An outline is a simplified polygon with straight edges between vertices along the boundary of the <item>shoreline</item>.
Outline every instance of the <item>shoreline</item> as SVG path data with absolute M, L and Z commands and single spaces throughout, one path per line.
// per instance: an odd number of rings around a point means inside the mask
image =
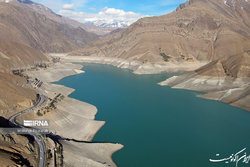
M 69 141 L 61 140 L 64 150 L 64 163 L 66 167 L 81 166 L 81 164 L 86 164 L 86 166 L 98 167 L 107 164 L 112 164 L 109 166 L 117 166 L 112 158 L 113 154 L 122 149 L 124 146 L 120 144 L 108 143 L 91 143 L 94 137 L 104 125 L 106 121 L 96 121 L 95 116 L 98 111 L 94 105 L 90 104 L 68 97 L 75 89 L 67 87 L 62 85 L 58 85 L 51 82 L 56 82 L 66 77 L 80 74 L 85 72 L 81 70 L 84 66 L 80 64 L 74 64 L 75 62 L 71 62 L 62 60 L 62 62 L 57 63 L 53 65 L 47 69 L 40 69 L 36 71 L 27 71 L 28 76 L 35 78 L 41 79 L 44 83 L 42 87 L 36 90 L 44 94 L 48 95 L 48 97 L 54 97 L 56 92 L 62 92 L 66 96 L 66 100 L 64 105 L 58 107 L 59 110 L 62 111 L 61 109 L 69 105 L 75 106 L 80 105 L 83 107 L 87 107 L 86 111 L 83 112 L 84 118 L 80 121 L 93 120 L 94 125 L 95 121 L 100 123 L 98 126 L 91 130 L 91 134 L 87 136 L 81 136 L 85 139 L 83 140 L 80 138 L 77 140 L 82 141 L 87 141 L 83 143 L 74 141 L 73 140 Z M 68 139 L 75 139 L 75 137 L 82 137 L 78 135 L 80 134 L 74 134 L 78 136 L 76 136 Z M 63 132 L 59 130 L 56 134 L 63 134 Z M 78 133 L 79 125 L 74 132 Z M 80 112 L 72 114 L 79 116 Z M 96 62 L 88 62 L 84 61 L 87 63 L 98 63 Z M 57 116 L 55 120 L 51 119 L 54 121 L 59 118 Z M 92 129 L 88 127 L 86 123 L 87 129 Z M 81 129 L 85 130 L 83 125 Z M 50 115 L 46 117 L 50 119 Z M 67 111 L 71 108 L 66 108 Z M 89 113 L 86 115 L 84 114 Z
M 27 74 L 33 78 L 41 78 L 45 82 L 43 87 L 37 91 L 40 91 L 49 97 L 53 97 L 55 92 L 62 92 L 66 97 L 66 102 L 64 106 L 59 106 L 59 108 L 66 108 L 71 109 L 68 107 L 72 105 L 76 106 L 85 104 L 83 108 L 93 107 L 87 111 L 83 115 L 87 113 L 81 121 L 84 120 L 84 122 L 91 120 L 89 124 L 83 124 L 81 129 L 83 133 L 87 130 L 89 134 L 81 136 L 78 135 L 68 139 L 77 139 L 80 141 L 85 141 L 90 142 L 98 132 L 104 125 L 106 121 L 96 121 L 95 116 L 98 111 L 97 111 L 96 107 L 90 104 L 68 97 L 71 93 L 75 91 L 74 89 L 64 86 L 51 83 L 56 82 L 66 77 L 83 73 L 85 72 L 82 70 L 83 66 L 79 64 L 72 64 L 82 62 L 91 63 L 108 64 L 112 65 L 118 68 L 126 68 L 130 69 L 134 71 L 138 68 L 138 64 L 134 63 L 128 65 L 126 62 L 124 66 L 120 65 L 124 63 L 119 60 L 119 64 L 115 61 L 102 60 L 97 61 L 94 59 L 87 61 L 90 59 L 80 59 L 76 60 L 77 57 L 73 59 L 65 59 L 61 57 L 61 62 L 55 64 L 47 69 L 42 69 L 37 71 L 27 72 Z M 102 143 L 83 143 L 75 143 L 63 141 L 66 145 L 70 144 L 72 147 L 76 147 L 81 150 L 87 150 L 93 154 L 97 154 L 89 148 L 95 147 L 91 145 L 97 145 L 101 148 L 105 146 L 106 150 L 106 154 L 101 156 L 106 157 L 105 162 L 107 161 L 111 163 L 111 166 L 116 166 L 116 165 L 111 156 L 116 152 L 122 149 L 124 146 L 120 144 Z M 86 159 L 85 154 L 81 152 L 79 152 L 78 157 L 70 159 L 65 158 L 66 163 L 73 163 L 77 166 L 84 161 L 89 162 L 89 159 Z M 80 115 L 79 111 L 73 114 L 70 112 L 72 118 L 75 114 L 78 118 Z M 71 151 L 65 151 L 68 156 L 73 157 Z M 162 82 L 157 84 L 164 86 L 169 84 L 164 83 L 167 81 Z M 208 97 L 204 97 L 208 94 L 205 94 L 200 96 L 203 98 L 212 100 Z M 94 161 L 91 159 L 92 165 L 95 164 L 99 166 L 95 163 L 99 160 Z M 177 78 L 173 77 L 167 80 L 173 81 Z M 81 159 L 78 165 L 76 163 L 77 159 Z M 168 86 L 175 88 L 179 88 L 170 85 Z M 65 111 L 61 110 L 64 114 L 70 114 L 64 112 Z M 58 132 L 63 134 L 63 132 L 59 130 Z M 106 145 L 110 146 L 107 149 L 106 147 Z M 56 119 L 59 119 L 57 114 Z M 73 134 L 70 132 L 69 136 Z M 147 70 L 143 71 L 147 73 Z M 141 73 L 135 73 L 138 74 L 143 74 Z M 186 88 L 180 88 L 183 89 L 188 89 Z M 205 90 L 201 92 L 206 92 Z M 216 101 L 221 101 L 220 99 Z M 75 151 L 80 151 L 78 150 L 74 150 Z M 46 117 L 49 118 L 50 116 Z M 99 157 L 99 155 L 96 156 Z
M 76 147 L 81 150 L 74 150 L 79 152 L 79 154 L 73 156 L 77 158 L 72 158 L 71 148 L 69 146 L 64 154 L 69 155 L 64 158 L 65 162 L 70 166 L 71 162 L 75 166 L 81 166 L 80 163 L 89 163 L 90 160 L 92 165 L 99 166 L 101 161 L 100 160 L 93 160 L 91 155 L 88 159 L 88 152 L 86 154 L 83 150 L 87 150 L 90 152 L 89 154 L 97 154 L 96 157 L 105 157 L 102 161 L 107 162 L 112 166 L 116 167 L 115 163 L 112 159 L 112 155 L 116 152 L 120 150 L 124 147 L 122 144 L 114 143 L 91 143 L 94 137 L 105 124 L 105 121 L 99 121 L 94 119 L 98 111 L 94 105 L 83 102 L 73 98 L 67 97 L 76 90 L 62 85 L 53 84 L 53 82 L 56 82 L 66 77 L 80 74 L 84 73 L 82 65 L 65 62 L 61 63 L 52 64 L 52 66 L 45 69 L 40 69 L 36 71 L 27 71 L 26 73 L 29 77 L 33 78 L 37 78 L 43 82 L 43 87 L 35 89 L 40 93 L 43 94 L 50 98 L 54 98 L 55 94 L 62 93 L 65 97 L 63 101 L 58 103 L 57 110 L 46 114 L 41 118 L 50 120 L 52 132 L 62 137 L 79 141 L 83 141 L 88 143 L 79 143 L 72 141 L 62 141 L 65 145 L 69 145 L 73 147 Z M 36 114 L 35 116 L 27 115 L 22 118 L 28 117 L 28 118 L 32 117 L 37 118 Z M 91 150 L 90 147 L 97 147 L 97 150 Z M 103 149 L 106 151 L 99 151 Z
M 112 65 L 118 68 L 123 68 L 132 70 L 136 74 L 148 74 L 171 73 L 185 73 L 180 76 L 174 76 L 166 80 L 159 83 L 158 84 L 162 86 L 169 86 L 173 88 L 198 91 L 203 92 L 206 94 L 197 97 L 206 99 L 219 101 L 245 110 L 250 112 L 250 105 L 246 102 L 250 100 L 250 93 L 248 94 L 244 93 L 244 91 L 250 92 L 250 78 L 239 78 L 235 79 L 231 78 L 221 77 L 202 76 L 194 73 L 193 71 L 208 63 L 209 62 L 197 63 L 187 63 L 181 64 L 165 63 L 156 64 L 148 63 L 144 64 L 138 61 L 130 61 L 122 59 L 109 57 L 100 57 L 78 56 L 68 56 L 68 54 L 48 54 L 52 57 L 60 58 L 64 63 L 76 63 L 74 62 L 106 64 Z M 183 81 L 176 84 L 176 80 L 184 77 Z M 236 94 L 239 94 L 238 97 L 234 97 L 231 92 L 236 92 Z
M 182 89 L 194 91 L 199 91 L 205 93 L 201 95 L 198 95 L 197 97 L 209 100 L 213 100 L 225 103 L 232 106 L 240 108 L 249 112 L 250 112 L 250 103 L 249 105 L 250 97 L 250 79 L 246 78 L 238 78 L 236 79 L 224 77 L 217 77 L 205 76 L 197 74 L 193 74 L 192 72 L 179 76 L 174 76 L 165 80 L 165 81 L 160 82 L 159 85 L 164 86 L 169 86 L 172 88 L 178 89 Z
M 206 64 L 207 62 L 200 63 L 196 62 L 192 62 L 188 63 L 189 62 L 182 63 L 182 65 L 180 68 L 179 63 L 162 62 L 148 63 L 150 62 L 145 63 L 139 62 L 141 61 L 131 60 L 127 60 L 119 58 L 111 57 L 105 57 L 75 56 L 69 56 L 66 54 L 48 54 L 52 57 L 56 58 L 60 58 L 62 62 L 67 63 L 89 63 L 106 64 L 114 66 L 118 68 L 124 69 L 128 69 L 133 70 L 134 75 L 135 74 L 149 74 L 170 73 L 176 73 L 183 72 L 192 71 Z

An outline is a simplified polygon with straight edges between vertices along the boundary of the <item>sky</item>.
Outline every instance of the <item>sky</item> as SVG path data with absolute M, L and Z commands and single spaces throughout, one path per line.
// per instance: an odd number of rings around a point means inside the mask
M 51 9 L 56 13 L 64 16 L 69 17 L 83 23 L 90 22 L 96 22 L 100 21 L 105 22 L 120 21 L 125 23 L 130 24 L 138 19 L 142 17 L 149 16 L 157 16 L 169 13 L 175 10 L 178 5 L 186 1 L 187 0 L 32 0 L 35 2 L 43 4 Z

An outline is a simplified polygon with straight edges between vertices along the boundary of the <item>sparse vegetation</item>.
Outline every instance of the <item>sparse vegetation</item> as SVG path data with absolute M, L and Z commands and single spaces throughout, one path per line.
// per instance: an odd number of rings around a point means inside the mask
M 61 154 L 62 151 L 60 146 L 59 146 L 57 147 L 56 148 L 56 152 L 57 154 Z
M 185 57 L 184 54 L 183 56 L 182 54 L 181 57 L 184 61 Z
M 48 149 L 47 152 L 47 159 L 49 160 L 53 157 L 52 153 L 50 149 Z
M 159 54 L 163 57 L 164 61 L 168 62 L 171 57 L 162 52 Z
M 38 110 L 37 115 L 39 116 L 43 116 L 43 115 L 40 110 Z
M 47 113 L 51 111 L 56 109 L 56 104 L 62 100 L 64 99 L 64 95 L 63 95 L 60 93 L 54 97 L 54 99 L 49 98 L 49 102 L 50 101 L 48 105 L 44 107 L 40 110 L 38 110 L 37 114 L 38 116 L 42 116 Z
M 47 68 L 48 67 L 48 63 L 41 62 L 41 63 L 34 64 L 36 65 L 32 68 Z

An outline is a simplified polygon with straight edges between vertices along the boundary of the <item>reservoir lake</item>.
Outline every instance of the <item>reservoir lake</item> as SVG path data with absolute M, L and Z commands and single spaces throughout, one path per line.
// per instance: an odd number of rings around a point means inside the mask
M 237 162 L 231 161 L 233 157 L 237 157 L 236 153 L 246 148 L 243 152 L 239 153 L 239 157 L 250 154 L 250 113 L 244 110 L 219 102 L 195 97 L 203 93 L 185 90 L 175 89 L 165 86 L 161 86 L 157 84 L 174 74 L 167 74 L 139 75 L 133 74 L 131 70 L 121 69 L 108 65 L 83 63 L 85 73 L 67 77 L 56 83 L 76 89 L 70 96 L 71 97 L 94 105 L 99 109 L 95 119 L 107 122 L 96 135 L 92 142 L 101 142 L 120 143 L 124 145 L 124 148 L 113 155 L 113 159 L 119 167 L 235 167 Z M 235 155 L 226 161 L 230 161 L 212 162 L 209 159 L 217 160 L 227 158 L 233 154 Z M 240 160 L 238 163 L 238 167 L 250 165 Z

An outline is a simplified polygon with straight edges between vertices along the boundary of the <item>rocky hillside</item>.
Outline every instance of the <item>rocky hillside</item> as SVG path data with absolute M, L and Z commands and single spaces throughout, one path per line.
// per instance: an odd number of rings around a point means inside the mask
M 35 3 L 29 0 L 9 0 L 7 0 L 12 2 L 10 3 L 18 3 L 19 5 L 21 4 L 22 6 L 32 10 L 46 16 L 48 18 L 60 24 L 66 25 L 70 25 L 74 27 L 74 28 L 78 28 L 79 27 L 89 32 L 96 33 L 94 34 L 101 35 L 106 35 L 118 28 L 110 27 L 100 27 L 96 26 L 93 24 L 83 24 L 71 19 L 66 17 L 62 17 L 62 16 L 55 13 L 50 9 L 47 7 L 37 3 Z M 6 0 L 0 0 L 1 1 L 6 2 Z
M 13 166 L 11 167 L 20 166 L 26 167 L 33 166 L 37 166 L 37 159 L 39 154 L 38 153 L 37 147 L 31 139 L 27 136 L 15 135 L 17 134 L 4 135 L 0 134 L 0 156 L 1 166 L 6 167 L 8 167 Z
M 47 66 L 43 64 L 48 62 L 50 58 L 46 56 L 45 52 L 68 52 L 83 46 L 89 41 L 97 39 L 97 35 L 86 31 L 81 27 L 72 25 L 65 22 L 58 22 L 46 16 L 46 13 L 39 12 L 29 6 L 35 3 L 28 0 L 0 0 L 0 127 L 9 127 L 9 123 L 8 119 L 15 114 L 33 106 L 37 99 L 37 93 L 25 76 L 13 70 L 28 68 L 42 63 L 43 67 Z M 39 154 L 38 146 L 32 137 L 27 135 L 7 134 L 0 133 L 0 166 L 22 166 L 26 167 L 34 166 L 38 166 Z M 85 121 L 80 121 L 90 130 L 86 133 L 88 136 L 91 128 L 89 127 L 84 116 Z M 106 158 L 111 162 L 111 151 Z M 52 155 L 48 154 L 48 162 L 53 162 L 50 157 Z M 93 132 L 93 136 L 100 128 L 96 128 L 97 130 Z M 91 157 L 85 161 L 92 161 Z M 95 112 L 91 118 L 94 119 Z M 103 157 L 103 154 L 99 153 L 101 156 L 97 157 Z M 71 69 L 71 72 L 78 72 Z M 99 123 L 97 121 L 96 126 L 98 126 Z M 95 163 L 99 164 L 97 159 Z M 113 149 L 107 148 L 108 151 Z M 92 119 L 90 124 L 94 122 Z M 48 8 L 48 13 L 51 12 Z M 72 154 L 67 157 L 72 157 Z M 69 107 L 73 106 L 67 105 Z
M 37 162 L 36 160 L 38 156 L 38 150 L 37 146 L 34 142 L 34 141 L 31 137 L 24 135 L 19 135 L 12 133 L 10 134 L 0 134 L 0 158 L 1 166 L 5 167 L 24 166 L 22 167 L 31 166 L 37 166 Z M 9 128 L 9 121 L 6 119 L 0 116 L 0 127 Z
M 49 16 L 55 15 L 59 18 L 64 19 L 64 18 L 55 14 L 49 9 L 39 4 L 36 4 L 28 0 L 18 1 L 20 0 L 0 0 L 0 86 L 1 90 L 0 101 L 0 114 L 6 117 L 25 108 L 32 106 L 32 101 L 34 101 L 36 97 L 36 92 L 22 87 L 27 81 L 23 78 L 14 76 L 11 71 L 17 68 L 24 68 L 48 61 L 50 59 L 43 53 L 50 52 L 68 52 L 84 46 L 87 42 L 92 41 L 98 38 L 97 34 L 90 33 L 78 26 L 71 25 L 70 23 L 61 21 L 56 21 Z
M 0 2 L 0 23 L 1 21 L 0 30 L 0 41 L 4 41 L 21 43 L 44 52 L 67 52 L 84 46 L 87 42 L 92 41 L 98 38 L 97 34 L 90 33 L 79 27 L 75 27 L 69 24 L 59 23 L 47 17 L 47 16 L 27 7 L 27 5 L 19 2 L 13 1 L 8 3 L 4 2 Z
M 250 111 L 250 102 L 249 104 L 250 98 L 250 51 L 242 53 L 227 58 L 213 61 L 202 67 L 194 71 L 185 74 L 180 76 L 175 76 L 164 81 L 159 84 L 163 85 L 167 85 L 174 88 L 186 89 L 206 92 L 208 93 L 200 96 L 201 97 L 221 101 L 244 109 Z
M 67 25 L 71 25 L 72 27 L 77 28 L 79 27 L 83 29 L 88 32 L 94 33 L 98 35 L 106 35 L 118 28 L 112 27 L 102 27 L 96 26 L 93 24 L 83 24 L 79 22 L 66 17 L 64 17 L 53 12 L 52 10 L 45 6 L 41 4 L 28 0 L 0 0 L 0 2 L 7 2 L 9 3 L 18 5 L 34 11 L 40 14 L 45 16 L 50 19 L 58 23 L 59 24 Z
M 222 58 L 226 58 L 250 50 L 250 2 L 243 0 L 229 0 L 225 1 L 221 0 L 190 0 L 178 7 L 176 11 L 166 15 L 157 17 L 150 17 L 141 19 L 126 29 L 107 37 L 89 44 L 88 46 L 76 52 L 71 55 L 116 57 L 130 60 L 138 60 L 142 62 L 176 62 L 180 63 L 185 62 L 208 62 Z
M 33 106 L 36 99 L 36 92 L 27 88 L 25 88 L 21 85 L 27 84 L 25 79 L 8 73 L 4 73 L 0 72 L 0 115 L 6 117 L 4 118 L 8 118 L 13 115 L 17 112 L 19 112 L 27 108 L 29 108 Z
M 17 68 L 26 67 L 31 66 L 35 64 L 48 61 L 48 58 L 41 52 L 40 51 L 23 44 L 14 42 L 6 42 L 0 41 L 0 71 L 9 70 Z
M 250 111 L 250 91 L 249 93 L 250 82 L 250 1 L 246 0 L 188 0 L 186 3 L 182 4 L 173 12 L 169 14 L 157 17 L 142 18 L 127 28 L 111 35 L 89 44 L 82 49 L 70 53 L 67 59 L 77 59 L 87 61 L 106 63 L 115 65 L 119 67 L 131 68 L 136 73 L 140 73 L 161 72 L 176 72 L 185 70 L 190 72 L 180 76 L 175 76 L 161 83 L 161 85 L 167 85 L 175 88 L 188 89 L 209 92 L 201 97 L 222 101 L 245 109 Z M 197 65 L 201 67 L 194 66 Z

